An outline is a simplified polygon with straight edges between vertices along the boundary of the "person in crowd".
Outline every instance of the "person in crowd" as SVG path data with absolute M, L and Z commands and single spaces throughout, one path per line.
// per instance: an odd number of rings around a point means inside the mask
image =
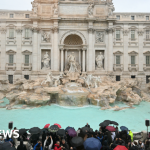
M 52 136 L 47 136 L 44 142 L 44 147 L 43 145 L 44 149 L 42 150 L 51 150 L 53 145 L 53 141 Z M 48 142 L 49 137 L 51 139 L 51 143 Z
M 120 138 L 116 138 L 114 142 L 114 145 L 121 145 L 125 146 L 125 141 Z
M 138 146 L 139 150 L 144 150 L 145 149 L 144 145 L 145 144 L 141 142 L 141 140 L 138 141 Z
M 42 142 L 40 141 L 34 146 L 33 150 L 43 150 L 42 146 Z
M 65 140 L 66 139 L 62 139 L 62 144 L 61 145 L 63 150 L 69 150 L 69 146 Z
M 60 148 L 60 143 L 61 142 L 57 141 L 54 147 L 54 150 L 60 150 L 64 147 L 62 145 Z
M 27 150 L 25 145 L 23 143 L 23 139 L 22 141 L 21 139 L 20 144 L 17 148 L 17 150 Z
M 132 147 L 129 149 L 134 150 L 140 150 L 138 148 L 138 144 L 135 140 L 132 144 Z
M 131 142 L 133 142 L 133 134 L 131 130 L 129 130 L 129 134 L 131 137 Z
M 84 126 L 90 128 L 90 125 L 88 123 Z
M 4 143 L 4 141 L 3 137 L 0 137 L 0 144 Z
M 46 139 L 46 135 L 45 131 L 43 131 L 42 138 L 42 146 L 44 146 L 44 142 Z

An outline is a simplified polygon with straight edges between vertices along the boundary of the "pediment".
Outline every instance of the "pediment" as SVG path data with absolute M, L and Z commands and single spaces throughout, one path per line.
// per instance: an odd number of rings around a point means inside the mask
M 150 51 L 147 51 L 142 54 L 146 55 L 150 55 Z
M 13 24 L 10 24 L 8 25 L 6 26 L 10 28 L 14 28 L 17 27 Z
M 113 28 L 117 30 L 118 29 L 124 29 L 120 26 L 117 26 Z
M 22 27 L 26 28 L 31 29 L 32 27 L 33 26 L 27 24 L 23 26 Z
M 150 30 L 150 26 L 147 26 L 143 29 L 147 30 Z
M 135 55 L 139 54 L 135 51 L 132 51 L 127 54 L 131 55 Z
M 9 49 L 11 50 L 6 51 L 7 54 L 16 54 L 16 51 Z
M 112 54 L 118 55 L 122 55 L 124 53 L 120 51 L 117 51 Z
M 25 55 L 26 54 L 31 55 L 32 53 L 32 52 L 28 50 L 25 50 L 21 53 Z
M 132 26 L 128 29 L 139 29 L 135 26 Z

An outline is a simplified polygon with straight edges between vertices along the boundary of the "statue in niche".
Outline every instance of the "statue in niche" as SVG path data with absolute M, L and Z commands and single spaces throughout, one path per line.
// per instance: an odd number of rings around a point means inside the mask
M 96 43 L 99 43 L 104 42 L 104 32 L 96 32 Z
M 115 11 L 114 5 L 112 3 L 109 7 L 109 16 L 113 16 L 113 11 Z
M 70 72 L 70 73 L 75 72 L 80 72 L 81 71 L 81 67 L 79 63 L 75 61 L 77 60 L 76 59 L 73 51 L 70 55 L 69 54 L 67 58 L 68 62 L 68 63 L 66 67 L 66 70 Z
M 42 60 L 42 68 L 43 70 L 47 70 L 50 69 L 50 55 L 49 57 L 48 52 L 46 52 Z
M 54 15 L 58 15 L 58 3 L 55 3 L 53 9 Z
M 43 40 L 43 41 L 48 42 L 50 42 L 50 34 L 49 34 L 46 32 L 44 32 L 42 36 Z
M 103 64 L 104 56 L 101 51 L 100 53 L 96 58 L 96 63 L 97 67 L 96 65 L 97 69 L 103 69 Z
M 31 1 L 32 6 L 32 10 L 33 14 L 37 14 L 38 10 L 38 3 L 37 3 L 33 1 L 32 3 Z
M 93 12 L 94 4 L 90 4 L 88 8 L 88 14 L 89 16 L 93 16 Z

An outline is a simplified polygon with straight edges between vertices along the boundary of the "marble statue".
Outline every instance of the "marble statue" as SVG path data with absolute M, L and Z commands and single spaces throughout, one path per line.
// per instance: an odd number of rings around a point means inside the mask
M 99 69 L 103 69 L 103 64 L 104 56 L 101 51 L 100 53 L 96 58 L 96 65 L 98 66 L 95 66 Z
M 64 78 L 63 77 L 63 75 L 61 74 L 58 76 L 52 76 L 53 79 L 52 79 L 54 83 L 54 85 L 56 88 L 59 84 L 60 86 L 60 79 Z
M 37 14 L 38 10 L 38 3 L 37 3 L 33 1 L 32 3 L 31 1 L 33 14 Z
M 46 52 L 42 60 L 42 65 L 43 63 L 42 68 L 42 69 L 46 69 L 44 70 L 50 69 L 50 55 L 49 57 L 48 52 Z
M 77 72 L 78 71 L 76 63 L 76 59 L 74 55 L 74 52 L 73 52 L 69 55 L 68 56 L 68 61 L 69 65 L 70 69 L 69 67 L 69 72 Z
M 93 10 L 94 4 L 90 4 L 88 8 L 88 14 L 89 16 L 93 16 Z
M 114 5 L 112 3 L 109 7 L 109 16 L 113 16 L 113 11 L 115 11 Z
M 58 15 L 58 3 L 55 3 L 53 9 L 54 15 Z
M 96 43 L 99 43 L 104 42 L 104 32 L 96 32 Z
M 42 36 L 43 40 L 43 41 L 48 42 L 50 42 L 50 34 L 49 34 L 46 32 L 44 32 Z
M 100 76 L 93 76 L 94 82 L 94 88 L 98 88 L 99 87 L 99 83 L 102 83 Z
M 49 72 L 46 77 L 46 79 L 42 81 L 41 85 L 46 84 L 48 82 L 49 82 L 51 86 L 53 83 L 52 76 L 52 72 Z

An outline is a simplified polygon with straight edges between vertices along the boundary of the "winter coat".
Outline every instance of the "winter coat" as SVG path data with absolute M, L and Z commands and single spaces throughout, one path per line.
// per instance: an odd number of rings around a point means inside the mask
M 55 150 L 61 150 L 61 147 L 59 145 L 55 144 L 54 149 Z
M 51 150 L 53 145 L 53 139 L 51 139 L 51 143 L 48 147 L 47 145 L 48 149 L 49 150 Z M 47 138 L 44 142 L 44 150 L 45 150 L 46 146 Z

